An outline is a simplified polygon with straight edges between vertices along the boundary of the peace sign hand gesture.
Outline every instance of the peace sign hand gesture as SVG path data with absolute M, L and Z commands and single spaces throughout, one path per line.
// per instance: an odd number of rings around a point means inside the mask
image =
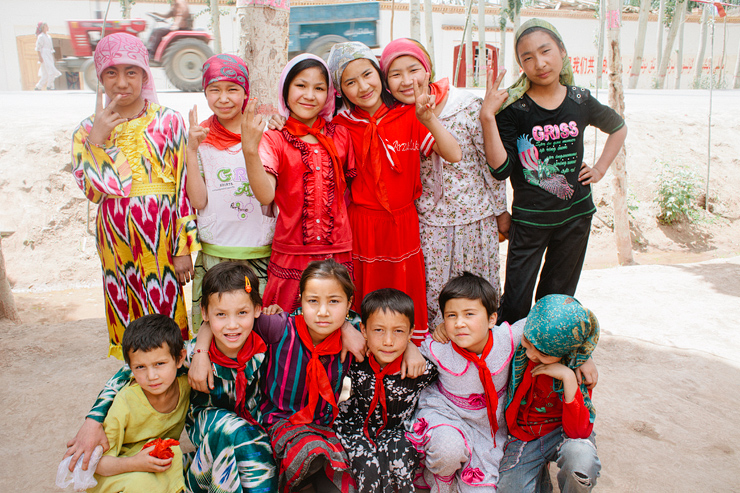
M 190 110 L 189 115 L 188 145 L 188 149 L 192 151 L 196 151 L 200 145 L 206 138 L 210 130 L 211 129 L 200 126 L 197 113 L 197 105 L 194 105 L 193 109 Z
M 489 116 L 494 116 L 499 110 L 508 97 L 508 91 L 505 89 L 499 89 L 501 83 L 506 72 L 505 68 L 500 70 L 494 82 L 493 79 L 494 69 L 490 66 L 491 65 L 487 66 L 486 91 L 481 110 L 482 114 Z
M 262 116 L 256 112 L 257 98 L 252 98 L 248 103 L 243 114 L 241 123 L 242 145 L 243 149 L 256 152 L 259 146 L 262 136 L 265 123 Z
M 429 88 L 429 84 L 430 74 L 426 72 L 423 84 L 420 86 L 415 78 L 413 81 L 413 85 L 416 108 L 417 119 L 423 124 L 430 122 L 434 117 L 434 110 L 436 106 L 435 100 L 430 93 Z
M 121 116 L 117 111 L 117 105 L 122 96 L 118 95 L 105 107 L 103 107 L 103 91 L 101 87 L 97 92 L 96 109 L 93 125 L 87 140 L 97 146 L 102 147 L 105 142 L 108 138 L 115 127 L 129 120 Z

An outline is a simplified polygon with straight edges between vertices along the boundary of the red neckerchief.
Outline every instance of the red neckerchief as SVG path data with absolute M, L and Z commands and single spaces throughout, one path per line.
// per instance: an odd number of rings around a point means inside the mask
M 332 139 L 322 132 L 326 124 L 324 119 L 319 115 L 311 127 L 297 120 L 291 116 L 285 123 L 283 129 L 297 137 L 305 136 L 309 134 L 317 138 L 319 142 L 326 150 L 333 164 L 335 178 L 340 198 L 343 196 L 346 189 L 346 183 L 344 175 L 337 150 Z
M 319 356 L 328 355 L 337 356 L 342 350 L 341 330 L 337 330 L 330 335 L 315 347 L 303 315 L 296 315 L 295 320 L 295 325 L 299 336 L 302 342 L 311 353 L 311 358 L 307 366 L 308 404 L 288 419 L 294 425 L 307 424 L 313 422 L 319 395 L 333 407 L 332 424 L 338 413 L 338 409 L 335 396 L 326 369 L 319 360 Z
M 251 332 L 241 349 L 238 352 L 236 361 L 226 356 L 217 348 L 215 340 L 212 340 L 208 353 L 212 362 L 226 368 L 236 368 L 236 405 L 235 410 L 237 415 L 253 424 L 258 424 L 246 407 L 246 389 L 247 385 L 245 371 L 246 363 L 256 354 L 265 352 L 268 349 L 262 339 L 256 333 Z
M 449 91 L 449 78 L 444 78 L 440 80 L 429 84 L 431 93 L 435 98 L 435 105 L 439 105 L 441 102 L 447 95 Z
M 241 135 L 234 133 L 227 129 L 221 124 L 216 116 L 213 115 L 209 118 L 201 123 L 201 127 L 210 129 L 206 138 L 203 143 L 209 144 L 220 150 L 225 150 L 241 142 Z
M 378 110 L 371 116 L 367 111 L 355 106 L 349 114 L 356 119 L 345 118 L 351 125 L 364 125 L 364 132 L 361 152 L 356 157 L 357 166 L 370 173 L 374 182 L 377 186 L 376 196 L 381 205 L 389 212 L 391 212 L 388 194 L 385 184 L 381 179 L 382 162 L 381 153 L 385 153 L 392 170 L 399 173 L 403 172 L 395 149 L 385 144 L 387 141 L 384 127 L 405 114 L 406 111 L 414 111 L 414 105 L 399 105 L 390 109 L 383 103 Z
M 479 356 L 469 350 L 458 347 L 453 341 L 452 345 L 453 349 L 460 355 L 467 360 L 475 364 L 478 370 L 480 380 L 483 385 L 487 411 L 491 431 L 495 447 L 495 435 L 498 429 L 496 413 L 498 402 L 497 391 L 493 382 L 491 373 L 486 364 L 485 359 L 489 354 L 493 346 L 493 334 L 489 328 L 488 340 L 481 355 Z
M 377 435 L 387 426 L 387 405 L 385 389 L 383 380 L 386 375 L 391 375 L 400 372 L 403 359 L 403 354 L 381 369 L 379 364 L 373 355 L 368 357 L 368 361 L 375 375 L 375 387 L 373 397 L 371 401 L 367 417 L 364 422 L 363 431 L 368 440 L 374 445 L 376 444 L 369 435 L 368 426 L 369 420 L 377 406 L 377 403 L 380 402 L 382 409 L 383 424 L 377 429 Z

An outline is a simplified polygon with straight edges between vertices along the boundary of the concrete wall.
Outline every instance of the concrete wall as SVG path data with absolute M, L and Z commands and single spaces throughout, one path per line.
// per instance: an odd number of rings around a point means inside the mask
M 34 33 L 37 21 L 47 21 L 52 34 L 68 34 L 66 20 L 94 18 L 97 4 L 105 8 L 107 0 L 0 0 L 0 71 L 0 91 L 20 90 L 20 73 L 15 36 Z M 593 87 L 595 83 L 596 59 L 596 41 L 598 33 L 598 23 L 591 12 L 553 11 L 528 9 L 523 12 L 523 20 L 533 16 L 543 17 L 553 23 L 563 35 L 576 72 L 576 83 L 586 87 Z M 462 40 L 462 27 L 466 21 L 462 7 L 436 6 L 434 17 L 437 77 L 453 77 L 453 50 Z M 682 88 L 689 88 L 692 79 L 699 39 L 699 14 L 692 14 L 685 24 Z M 650 87 L 656 74 L 657 28 L 656 16 L 652 16 L 648 29 L 640 87 Z M 740 18 L 734 16 L 727 25 L 725 68 L 725 79 L 731 87 L 740 40 Z M 234 53 L 238 49 L 236 7 L 222 6 L 221 11 L 228 13 L 221 18 L 223 51 Z M 622 57 L 625 74 L 630 70 L 637 27 L 637 14 L 626 14 L 623 19 L 622 41 Z M 395 37 L 409 36 L 408 5 L 397 3 L 393 31 Z M 169 8 L 165 0 L 147 2 L 139 0 L 132 8 L 132 17 L 144 18 L 147 11 L 166 12 Z M 390 2 L 382 2 L 379 30 L 381 48 L 390 41 Z M 501 37 L 493 16 L 497 9 L 488 8 L 486 17 L 487 27 L 486 42 L 499 46 Z M 204 4 L 191 0 L 191 11 L 195 16 L 195 28 L 208 28 L 209 17 Z M 713 65 L 718 66 L 725 37 L 723 25 L 718 18 L 715 28 L 715 53 Z M 513 33 L 508 31 L 505 58 L 505 67 L 511 71 L 513 50 Z M 675 46 L 665 88 L 673 88 L 676 74 Z M 158 89 L 170 88 L 161 69 L 155 69 L 155 78 Z M 117 0 L 112 0 L 109 18 L 116 19 L 121 18 L 120 5 Z M 703 65 L 709 68 L 709 43 Z M 509 74 L 506 83 L 511 82 L 514 78 Z M 474 13 L 474 24 L 478 16 Z M 477 41 L 477 30 L 473 38 Z M 422 15 L 422 35 L 424 30 Z

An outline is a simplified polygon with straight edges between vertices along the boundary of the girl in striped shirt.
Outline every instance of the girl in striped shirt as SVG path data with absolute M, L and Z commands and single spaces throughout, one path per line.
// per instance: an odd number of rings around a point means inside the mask
M 311 487 L 320 492 L 356 492 L 349 468 L 349 461 L 346 453 L 331 427 L 338 412 L 337 402 L 342 388 L 343 379 L 354 359 L 351 354 L 342 361 L 343 338 L 346 346 L 350 345 L 350 338 L 364 347 L 364 338 L 350 323 L 345 323 L 354 294 L 354 285 L 346 267 L 331 259 L 309 263 L 300 280 L 301 310 L 294 314 L 260 315 L 253 329 L 267 344 L 266 361 L 261 367 L 258 379 L 261 393 L 255 415 L 269 434 L 279 471 L 279 491 L 299 491 Z M 210 327 L 204 323 L 198 335 L 198 346 L 204 345 L 210 333 Z

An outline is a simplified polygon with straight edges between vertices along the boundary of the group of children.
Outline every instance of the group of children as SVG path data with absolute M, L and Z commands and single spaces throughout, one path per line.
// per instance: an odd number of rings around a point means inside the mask
M 98 443 L 109 448 L 97 468 L 100 491 L 142 491 L 341 491 L 534 491 L 549 485 L 548 462 L 558 461 L 561 491 L 585 491 L 594 486 L 600 466 L 593 442 L 594 409 L 589 396 L 597 375 L 590 356 L 598 339 L 598 322 L 574 298 L 594 209 L 589 184 L 600 180 L 625 138 L 624 120 L 573 84 L 567 53 L 554 26 L 532 19 L 516 33 L 516 55 L 524 73 L 512 89 L 500 90 L 491 70 L 484 100 L 434 79 L 430 58 L 420 43 L 402 38 L 387 45 L 379 61 L 365 45 L 352 42 L 335 45 L 327 62 L 308 54 L 291 59 L 280 77 L 279 113 L 266 132 L 255 100 L 249 100 L 249 71 L 241 58 L 225 54 L 213 56 L 203 67 L 203 87 L 213 116 L 200 124 L 194 107 L 187 132 L 181 115 L 158 105 L 143 45 L 134 37 L 119 33 L 102 38 L 95 52 L 96 69 L 107 98 L 74 134 L 73 173 L 89 199 L 100 204 L 97 226 L 112 354 L 130 364 L 110 380 L 67 453 L 75 459 Z M 178 437 L 184 424 L 196 452 L 165 459 L 149 459 L 149 438 Z M 610 134 L 601 157 L 592 169 L 583 163 L 583 129 L 591 123 Z M 498 233 L 509 237 L 506 285 L 499 296 Z M 138 404 L 126 412 L 152 415 L 142 427 L 118 417 L 133 392 Z M 188 327 L 181 285 L 194 279 L 192 332 Z M 503 179 L 510 176 L 515 191 L 511 217 L 507 211 Z M 540 263 L 546 251 L 534 308 L 529 310 Z M 345 376 L 352 382 L 349 399 L 339 402 Z M 189 369 L 190 388 L 179 366 Z M 189 255 L 200 249 L 194 269 Z

